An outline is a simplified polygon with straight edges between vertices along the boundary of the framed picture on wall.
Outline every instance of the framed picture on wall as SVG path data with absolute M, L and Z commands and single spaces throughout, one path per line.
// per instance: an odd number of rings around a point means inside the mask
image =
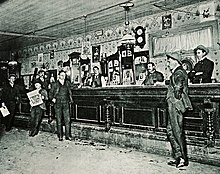
M 129 85 L 133 83 L 134 81 L 133 77 L 133 73 L 132 69 L 124 69 L 123 72 L 123 85 Z
M 96 46 L 92 46 L 92 62 L 94 63 L 99 61 L 100 59 L 100 45 Z
M 21 78 L 23 78 L 25 88 L 28 89 L 29 89 L 29 88 L 31 85 L 32 80 L 33 76 L 33 74 L 30 74 L 26 75 L 21 75 Z
M 48 78 L 50 83 L 51 83 L 57 80 L 57 70 L 49 70 L 47 71 L 48 73 Z
M 145 73 L 147 68 L 147 64 L 149 61 L 149 51 L 141 51 L 143 52 L 138 52 L 134 54 L 134 61 L 135 74 L 136 84 L 139 85 L 140 85 L 145 78 Z
M 172 27 L 172 18 L 171 14 L 167 15 L 162 16 L 162 27 L 163 31 L 165 29 L 167 29 Z
M 38 61 L 39 63 L 43 63 L 43 53 L 39 53 L 38 56 Z

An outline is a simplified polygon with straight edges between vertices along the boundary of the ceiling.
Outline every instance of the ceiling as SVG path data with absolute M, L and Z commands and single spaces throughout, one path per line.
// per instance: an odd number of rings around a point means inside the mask
M 119 5 L 126 2 L 126 0 L 0 0 L 0 51 L 8 51 L 22 47 L 57 39 L 68 37 L 74 35 L 85 33 L 85 15 L 86 17 L 86 32 L 95 31 L 101 28 L 124 23 L 125 17 L 124 9 Z M 131 20 L 137 18 L 149 15 L 163 11 L 199 2 L 202 0 L 133 0 L 134 5 L 129 12 L 129 16 Z

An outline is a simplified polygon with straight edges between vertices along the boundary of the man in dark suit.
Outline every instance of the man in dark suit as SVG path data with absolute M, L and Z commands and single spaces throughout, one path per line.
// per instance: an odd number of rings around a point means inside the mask
M 171 165 L 174 164 L 178 167 L 186 166 L 188 165 L 188 161 L 186 143 L 184 134 L 183 123 L 183 115 L 187 109 L 192 110 L 192 106 L 190 100 L 188 96 L 188 76 L 185 70 L 182 66 L 182 62 L 177 58 L 170 56 L 166 56 L 169 58 L 168 62 L 168 69 L 170 69 L 171 73 L 166 100 L 167 100 L 168 108 L 168 120 L 167 131 L 168 139 L 170 142 L 174 159 L 175 159 L 175 161 L 171 161 L 167 163 Z
M 18 86 L 15 84 L 16 76 L 15 74 L 10 74 L 8 83 L 5 84 L 5 86 L 3 86 L 2 95 L 2 106 L 5 107 L 5 105 L 8 109 L 10 113 L 8 116 L 4 117 L 3 121 L 6 127 L 5 131 L 10 131 L 12 127 L 14 119 L 15 114 L 16 104 L 17 103 L 20 101 L 20 95 Z
M 71 141 L 72 139 L 71 134 L 70 115 L 70 103 L 72 103 L 73 102 L 71 89 L 71 85 L 69 81 L 67 80 L 66 79 L 66 75 L 65 71 L 61 70 L 58 74 L 58 79 L 54 84 L 53 82 L 52 87 L 50 91 L 49 92 L 49 97 L 54 104 L 55 113 L 57 128 L 57 132 L 59 140 L 60 141 L 64 140 L 63 139 L 62 120 L 62 115 L 63 117 L 65 128 L 65 139 Z
M 98 66 L 94 66 L 93 69 L 94 74 L 91 76 L 91 87 L 101 87 L 105 86 L 104 81 L 105 81 L 103 76 L 101 75 L 99 71 L 99 67 Z
M 145 80 L 143 82 L 144 85 L 153 85 L 157 83 L 158 82 L 162 82 L 164 81 L 164 77 L 162 73 L 156 70 L 156 67 L 154 63 L 153 62 L 149 62 L 147 65 L 147 70 Z
M 198 61 L 195 65 L 192 71 L 188 74 L 189 76 L 190 81 L 193 83 L 211 83 L 211 79 L 214 67 L 214 62 L 207 58 L 207 54 L 209 53 L 209 49 L 203 46 L 204 45 L 198 45 L 194 50 L 195 55 L 198 59 Z

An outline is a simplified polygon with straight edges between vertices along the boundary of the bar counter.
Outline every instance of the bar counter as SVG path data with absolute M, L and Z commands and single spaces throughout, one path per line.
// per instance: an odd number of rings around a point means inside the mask
M 166 100 L 167 86 L 163 85 L 149 86 L 137 86 L 120 86 L 96 88 L 85 88 L 73 89 L 74 104 L 73 105 L 73 113 L 72 117 L 75 121 L 88 122 L 94 122 L 98 124 L 104 124 L 109 123 L 110 125 L 133 128 L 138 129 L 142 129 L 157 132 L 165 132 L 167 121 L 167 107 Z M 184 116 L 184 123 L 187 136 L 194 136 L 198 139 L 202 138 L 202 142 L 207 144 L 213 146 L 219 137 L 219 127 L 220 121 L 219 114 L 220 92 L 220 84 L 217 83 L 213 84 L 195 84 L 189 85 L 189 94 L 193 107 L 193 111 L 187 111 Z
M 167 114 L 168 116 L 166 100 L 167 86 L 163 85 L 149 86 L 138 86 L 134 85 L 132 86 L 120 86 L 96 88 L 85 87 L 72 89 L 74 102 L 71 108 L 71 117 L 73 122 L 93 123 L 99 125 L 106 125 L 106 132 L 113 126 L 118 128 L 122 127 L 123 128 L 136 129 L 144 131 L 150 131 L 156 133 L 160 133 L 165 135 L 167 122 Z M 195 84 L 189 85 L 189 95 L 193 105 L 193 111 L 187 111 L 184 116 L 184 123 L 187 136 L 192 138 L 191 143 L 200 144 L 205 144 L 211 146 L 220 145 L 220 133 L 219 135 L 220 123 L 219 109 L 220 103 L 220 84 L 217 83 L 213 84 Z M 29 117 L 30 109 L 29 103 L 27 98 L 23 98 L 23 103 L 19 106 L 17 114 Z

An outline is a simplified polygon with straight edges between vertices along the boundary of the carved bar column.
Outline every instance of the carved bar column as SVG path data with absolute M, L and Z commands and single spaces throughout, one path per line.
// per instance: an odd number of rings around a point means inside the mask
M 211 99 L 205 99 L 204 102 L 204 110 L 207 116 L 206 123 L 206 135 L 208 139 L 206 140 L 208 141 L 204 143 L 209 147 L 214 147 L 215 143 L 215 136 L 213 121 L 213 116 L 214 112 L 213 103 L 209 100 Z
M 111 129 L 112 121 L 111 122 L 112 118 L 111 120 L 112 117 L 110 113 L 110 107 L 112 107 L 112 102 L 110 100 L 106 99 L 102 100 L 104 101 L 105 115 L 105 131 L 107 132 Z

